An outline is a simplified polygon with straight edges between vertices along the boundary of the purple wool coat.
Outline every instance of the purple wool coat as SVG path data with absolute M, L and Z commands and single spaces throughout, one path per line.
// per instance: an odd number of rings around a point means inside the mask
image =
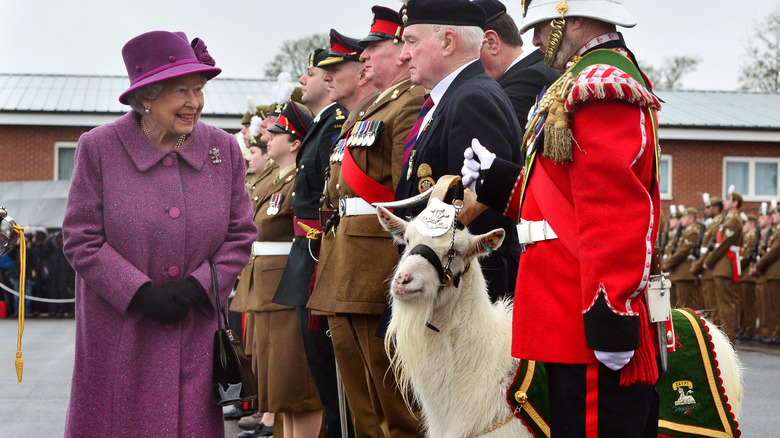
M 221 302 L 224 307 L 237 275 L 248 261 L 257 231 L 252 219 L 252 207 L 244 183 L 244 161 L 233 136 L 199 121 L 181 149 L 165 154 L 142 133 L 138 116 L 132 111 L 115 122 L 92 130 L 81 137 L 76 150 L 75 165 L 63 224 L 64 252 L 76 272 L 76 321 L 75 360 L 70 401 L 67 414 L 65 437 L 225 437 L 222 410 L 211 399 L 213 333 L 217 326 L 208 260 L 213 259 L 217 268 Z M 166 327 L 129 304 L 139 287 L 150 281 L 156 286 L 195 277 L 212 299 L 191 310 L 181 322 Z

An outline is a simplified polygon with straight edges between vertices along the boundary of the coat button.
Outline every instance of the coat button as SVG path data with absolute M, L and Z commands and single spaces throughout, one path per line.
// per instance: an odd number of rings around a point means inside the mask
M 179 217 L 180 215 L 180 211 L 177 207 L 173 207 L 169 209 L 168 213 L 171 218 L 175 219 Z
M 163 165 L 166 167 L 170 167 L 173 163 L 173 158 L 170 156 L 165 156 L 162 161 Z
M 338 182 L 335 187 L 337 188 L 335 189 L 340 189 L 340 185 Z
M 180 272 L 179 268 L 175 266 L 171 266 L 168 270 L 168 274 L 170 277 L 174 277 L 178 276 Z
M 305 167 L 305 165 L 301 165 L 301 168 L 299 169 L 303 170 Z

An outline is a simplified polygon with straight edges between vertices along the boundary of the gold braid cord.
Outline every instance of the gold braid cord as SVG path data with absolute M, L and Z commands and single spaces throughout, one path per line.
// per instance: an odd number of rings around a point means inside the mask
M 551 28 L 547 48 L 545 55 L 544 62 L 548 67 L 552 67 L 556 57 L 556 55 L 562 41 L 565 28 L 565 20 L 561 18 L 559 19 L 556 18 L 550 22 Z
M 23 227 L 15 224 L 12 227 L 12 232 L 18 233 L 20 237 L 19 246 L 20 268 L 19 296 L 18 315 L 18 326 L 17 347 L 15 365 L 18 381 L 22 382 L 23 364 L 21 346 L 24 327 L 25 303 L 25 285 L 26 263 L 26 241 Z
M 544 61 L 547 66 L 552 67 L 558 50 L 562 41 L 565 28 L 565 13 L 569 10 L 566 1 L 560 1 L 556 7 L 557 11 L 561 14 L 562 17 L 552 20 L 550 24 L 551 28 L 550 34 L 548 40 L 548 46 L 545 55 Z

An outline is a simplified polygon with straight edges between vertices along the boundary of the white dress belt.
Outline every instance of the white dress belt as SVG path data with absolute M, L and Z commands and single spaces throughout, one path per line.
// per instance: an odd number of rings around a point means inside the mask
M 520 245 L 528 244 L 532 244 L 540 241 L 556 239 L 559 238 L 552 229 L 546 220 L 538 221 L 528 221 L 521 219 L 517 226 L 518 237 Z
M 273 242 L 265 241 L 257 242 L 258 241 L 252 243 L 252 254 L 255 256 L 289 255 L 292 246 L 292 242 Z
M 359 197 L 348 197 L 339 199 L 339 216 L 346 216 L 371 215 L 376 215 L 376 208 L 372 206 L 366 201 Z

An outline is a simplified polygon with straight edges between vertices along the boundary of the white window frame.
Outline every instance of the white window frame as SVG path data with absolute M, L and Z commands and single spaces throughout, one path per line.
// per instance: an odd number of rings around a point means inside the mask
M 730 162 L 748 163 L 748 184 L 749 188 L 748 193 L 741 193 L 745 202 L 758 202 L 769 201 L 780 198 L 780 157 L 761 157 L 739 156 L 726 156 L 723 158 L 722 181 L 722 193 L 726 194 L 728 189 L 726 174 L 727 164 Z M 755 195 L 755 171 L 756 163 L 774 163 L 778 165 L 778 192 L 774 195 Z
M 672 185 L 673 177 L 673 158 L 671 154 L 660 154 L 660 161 L 662 162 L 667 161 L 668 163 L 667 181 L 668 192 L 660 192 L 660 200 L 673 200 L 673 189 Z M 661 186 L 660 182 L 661 174 L 658 175 L 659 181 L 659 192 Z M 660 162 L 659 164 L 659 171 L 660 169 Z
M 61 149 L 76 149 L 77 142 L 69 141 L 58 141 L 54 143 L 54 157 L 53 180 L 60 180 L 59 173 L 59 154 Z

